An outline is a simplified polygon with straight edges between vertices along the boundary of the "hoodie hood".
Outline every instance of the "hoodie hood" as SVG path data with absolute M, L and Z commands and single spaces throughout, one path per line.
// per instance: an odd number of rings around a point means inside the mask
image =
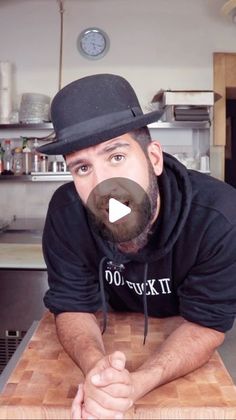
M 125 254 L 118 250 L 116 244 L 105 241 L 93 231 L 92 232 L 102 256 L 105 256 L 119 264 L 126 263 L 130 261 L 136 261 L 146 263 L 155 261 L 165 256 L 171 249 L 178 238 L 184 225 L 189 213 L 192 197 L 192 187 L 189 178 L 188 172 L 185 166 L 180 163 L 177 159 L 164 152 L 164 169 L 162 174 L 157 179 L 161 203 L 159 215 L 152 228 L 147 245 L 136 253 L 127 253 Z

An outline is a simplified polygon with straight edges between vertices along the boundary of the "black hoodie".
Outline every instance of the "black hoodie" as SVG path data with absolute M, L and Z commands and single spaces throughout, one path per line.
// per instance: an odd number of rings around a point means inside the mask
M 148 244 L 136 254 L 124 254 L 117 250 L 116 246 L 105 241 L 91 230 L 88 221 L 86 211 L 72 183 L 65 184 L 56 191 L 50 202 L 43 237 L 43 249 L 48 271 L 49 289 L 44 297 L 45 304 L 55 315 L 64 312 L 96 312 L 103 305 L 103 309 L 106 314 L 106 304 L 119 311 L 144 312 L 146 316 L 163 317 L 179 315 L 192 322 L 224 332 L 231 328 L 236 314 L 236 190 L 228 185 L 209 176 L 187 169 L 171 156 L 164 154 L 164 172 L 158 179 L 161 201 L 161 211 L 149 237 Z

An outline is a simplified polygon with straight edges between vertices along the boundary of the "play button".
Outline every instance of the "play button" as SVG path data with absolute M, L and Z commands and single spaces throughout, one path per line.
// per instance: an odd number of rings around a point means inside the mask
M 130 213 L 131 212 L 131 208 L 124 204 L 113 198 L 110 198 L 109 201 L 109 222 L 113 223 L 119 220 Z
M 86 205 L 88 220 L 92 231 L 99 235 L 104 239 L 113 242 L 121 243 L 126 242 L 138 237 L 144 230 L 150 222 L 152 213 L 152 208 L 149 196 L 145 190 L 137 183 L 127 178 L 118 177 L 114 177 L 101 182 L 93 189 L 88 198 Z

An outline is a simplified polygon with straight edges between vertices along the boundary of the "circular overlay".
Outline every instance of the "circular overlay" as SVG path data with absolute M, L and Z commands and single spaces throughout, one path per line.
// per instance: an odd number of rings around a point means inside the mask
M 132 180 L 122 177 L 114 177 L 101 182 L 93 189 L 88 198 L 86 206 L 90 223 L 95 232 L 107 240 L 111 242 L 121 243 L 129 241 L 137 237 L 143 232 L 150 220 L 151 214 L 151 203 L 148 195 L 142 187 Z

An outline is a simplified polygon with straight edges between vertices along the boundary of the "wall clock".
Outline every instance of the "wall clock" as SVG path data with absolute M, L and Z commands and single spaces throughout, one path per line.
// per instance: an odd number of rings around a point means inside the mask
M 82 31 L 79 35 L 77 39 L 77 47 L 80 53 L 85 57 L 93 60 L 102 58 L 107 53 L 110 44 L 108 35 L 102 30 L 98 28 L 92 27 L 94 28 L 88 28 Z

